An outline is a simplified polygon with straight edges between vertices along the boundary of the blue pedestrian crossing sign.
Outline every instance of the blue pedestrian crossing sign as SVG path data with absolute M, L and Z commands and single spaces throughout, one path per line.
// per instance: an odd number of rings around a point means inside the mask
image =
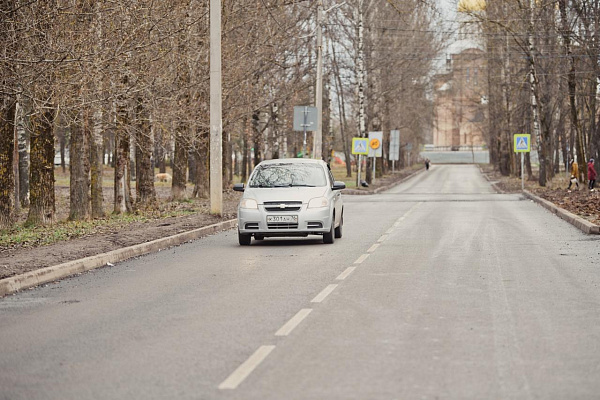
M 352 154 L 360 154 L 364 155 L 368 154 L 368 148 L 369 150 L 368 142 L 368 138 L 366 138 L 356 137 L 352 139 Z
M 530 152 L 531 150 L 531 135 L 529 134 L 515 134 L 514 137 L 514 152 Z

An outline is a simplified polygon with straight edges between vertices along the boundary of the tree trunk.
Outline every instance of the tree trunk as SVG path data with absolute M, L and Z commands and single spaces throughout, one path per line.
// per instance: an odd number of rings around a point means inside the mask
M 156 136 L 155 139 L 155 161 L 158 165 L 159 173 L 166 173 L 166 161 L 164 143 L 164 139 L 163 130 L 159 127 L 155 127 L 154 131 Z
M 193 197 L 202 198 L 208 198 L 210 193 L 209 176 L 209 138 L 210 132 L 205 129 L 200 129 L 197 135 L 197 142 L 195 147 L 194 156 L 196 160 L 195 165 L 196 166 Z
M 546 158 L 544 138 L 542 136 L 540 125 L 540 115 L 544 112 L 539 110 L 539 93 L 536 69 L 536 62 L 535 55 L 536 51 L 533 39 L 534 31 L 534 1 L 530 0 L 530 21 L 528 31 L 529 64 L 530 70 L 529 74 L 530 82 L 530 95 L 532 114 L 533 130 L 537 145 L 539 164 L 540 164 L 538 181 L 540 186 L 545 187 L 547 182 L 546 167 Z
M 116 214 L 128 213 L 132 212 L 131 190 L 130 183 L 130 136 L 127 130 L 129 123 L 129 114 L 124 100 L 120 99 L 117 106 L 117 121 L 115 133 L 114 158 L 115 158 L 114 190 L 114 208 L 113 212 Z
M 357 119 L 358 136 L 363 138 L 367 136 L 366 132 L 365 113 L 365 79 L 364 56 L 364 0 L 359 0 L 357 9 L 355 11 L 355 18 L 358 22 L 357 29 L 358 42 L 357 53 L 357 88 L 358 96 Z M 357 187 L 360 187 L 360 183 L 357 175 Z M 359 155 L 357 166 L 360 162 L 361 157 Z M 367 170 L 369 165 L 367 161 Z M 357 168 L 361 168 L 360 164 Z
M 338 96 L 338 104 L 340 120 L 340 133 L 342 141 L 346 165 L 346 177 L 351 177 L 352 173 L 350 149 L 349 140 L 347 136 L 347 122 L 345 110 L 345 105 L 343 89 L 335 48 L 334 45 L 332 49 L 333 59 L 333 66 L 335 69 L 334 77 L 335 76 L 334 82 Z
M 154 209 L 157 205 L 156 193 L 154 185 L 154 176 L 151 158 L 153 146 L 149 115 L 142 98 L 138 98 L 137 105 L 137 110 L 136 149 L 136 164 L 138 171 L 136 183 L 136 201 L 138 208 L 149 209 Z
M 30 207 L 26 223 L 26 226 L 34 226 L 54 223 L 55 216 L 54 166 L 54 141 L 53 126 L 56 110 L 52 105 L 46 104 L 44 108 L 31 117 L 32 134 L 31 137 L 31 158 L 30 181 Z
M 223 137 L 227 139 L 223 141 L 223 154 L 224 156 L 222 162 L 223 166 L 222 187 L 225 188 L 232 186 L 233 174 L 232 158 L 233 152 L 233 145 L 231 140 L 231 136 L 229 131 L 225 132 L 222 132 Z
M 14 128 L 16 101 L 5 95 L 0 104 L 0 229 L 9 228 L 14 222 L 14 196 L 15 178 L 13 170 L 14 138 Z
M 247 129 L 247 120 L 248 119 L 244 118 L 243 128 L 242 141 L 243 139 L 242 149 L 243 155 L 242 155 L 241 178 L 241 182 L 244 183 L 247 181 L 248 177 L 249 151 L 248 142 L 249 142 L 248 138 Z
M 90 159 L 91 206 L 91 214 L 92 218 L 101 218 L 105 216 L 103 205 L 103 191 L 102 187 L 103 181 L 103 160 L 104 156 L 103 143 L 102 125 L 103 113 L 99 108 L 94 111 L 90 143 Z
M 175 151 L 173 163 L 172 192 L 172 196 L 174 200 L 181 200 L 187 198 L 186 188 L 187 178 L 187 162 L 188 152 L 184 136 L 187 131 L 187 126 L 180 122 L 179 128 L 175 137 Z
M 29 150 L 29 130 L 27 129 L 25 115 L 25 110 L 22 103 L 18 103 L 16 113 L 16 127 L 18 139 L 19 167 L 19 199 L 21 207 L 29 207 L 29 171 L 30 167 Z
M 72 125 L 70 139 L 70 160 L 69 164 L 70 178 L 70 209 L 69 220 L 85 220 L 89 219 L 90 213 L 90 197 L 89 193 L 90 187 L 89 172 L 90 174 L 89 153 L 89 139 L 90 135 L 89 124 L 89 117 L 85 115 L 83 123 L 79 123 Z
M 262 150 L 261 141 L 261 133 L 259 125 L 259 120 L 260 118 L 258 110 L 255 110 L 252 115 L 252 129 L 253 135 L 254 157 L 254 166 L 261 162 L 261 148 Z

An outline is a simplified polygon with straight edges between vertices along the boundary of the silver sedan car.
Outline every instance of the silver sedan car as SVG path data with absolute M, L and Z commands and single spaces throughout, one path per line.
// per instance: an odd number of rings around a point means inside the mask
M 335 181 L 329 167 L 324 161 L 311 159 L 277 159 L 265 161 L 258 164 L 250 176 L 247 187 L 242 183 L 234 185 L 234 190 L 244 192 L 238 208 L 238 235 L 240 245 L 250 245 L 252 236 L 257 240 L 262 240 L 266 237 L 276 237 L 322 235 L 324 243 L 333 243 L 335 238 L 342 238 L 343 216 L 343 205 L 341 191 L 345 186 L 344 182 Z

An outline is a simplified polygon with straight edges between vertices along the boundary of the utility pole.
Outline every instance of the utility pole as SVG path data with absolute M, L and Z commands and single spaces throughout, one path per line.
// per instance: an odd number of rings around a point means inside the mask
M 323 140 L 322 131 L 322 122 L 323 106 L 322 102 L 323 92 L 323 49 L 322 28 L 324 15 L 331 11 L 347 3 L 345 1 L 332 7 L 327 10 L 323 10 L 323 0 L 318 0 L 317 5 L 317 25 L 316 29 L 317 35 L 317 66 L 316 89 L 316 99 L 315 103 L 317 110 L 317 129 L 314 134 L 313 149 L 313 157 L 317 159 L 322 159 L 322 144 Z
M 221 75 L 221 0 L 210 0 L 210 193 L 211 213 L 222 215 L 223 211 L 222 174 L 222 98 Z
M 322 159 L 322 109 L 323 75 L 322 71 L 323 67 L 322 52 L 322 33 L 323 11 L 323 0 L 318 0 L 317 5 L 317 66 L 316 89 L 316 100 L 315 102 L 317 110 L 317 129 L 314 134 L 313 151 L 313 157 L 317 159 Z

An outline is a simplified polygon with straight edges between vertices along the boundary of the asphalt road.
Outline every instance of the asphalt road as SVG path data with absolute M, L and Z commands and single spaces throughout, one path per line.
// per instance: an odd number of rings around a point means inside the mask
M 437 166 L 385 193 L 372 196 L 346 196 L 344 237 L 327 246 L 319 239 L 270 239 L 239 247 L 234 230 L 9 297 L 0 300 L 0 399 L 503 399 L 595 399 L 600 395 L 600 240 L 587 235 L 519 195 L 496 195 L 474 165 Z

